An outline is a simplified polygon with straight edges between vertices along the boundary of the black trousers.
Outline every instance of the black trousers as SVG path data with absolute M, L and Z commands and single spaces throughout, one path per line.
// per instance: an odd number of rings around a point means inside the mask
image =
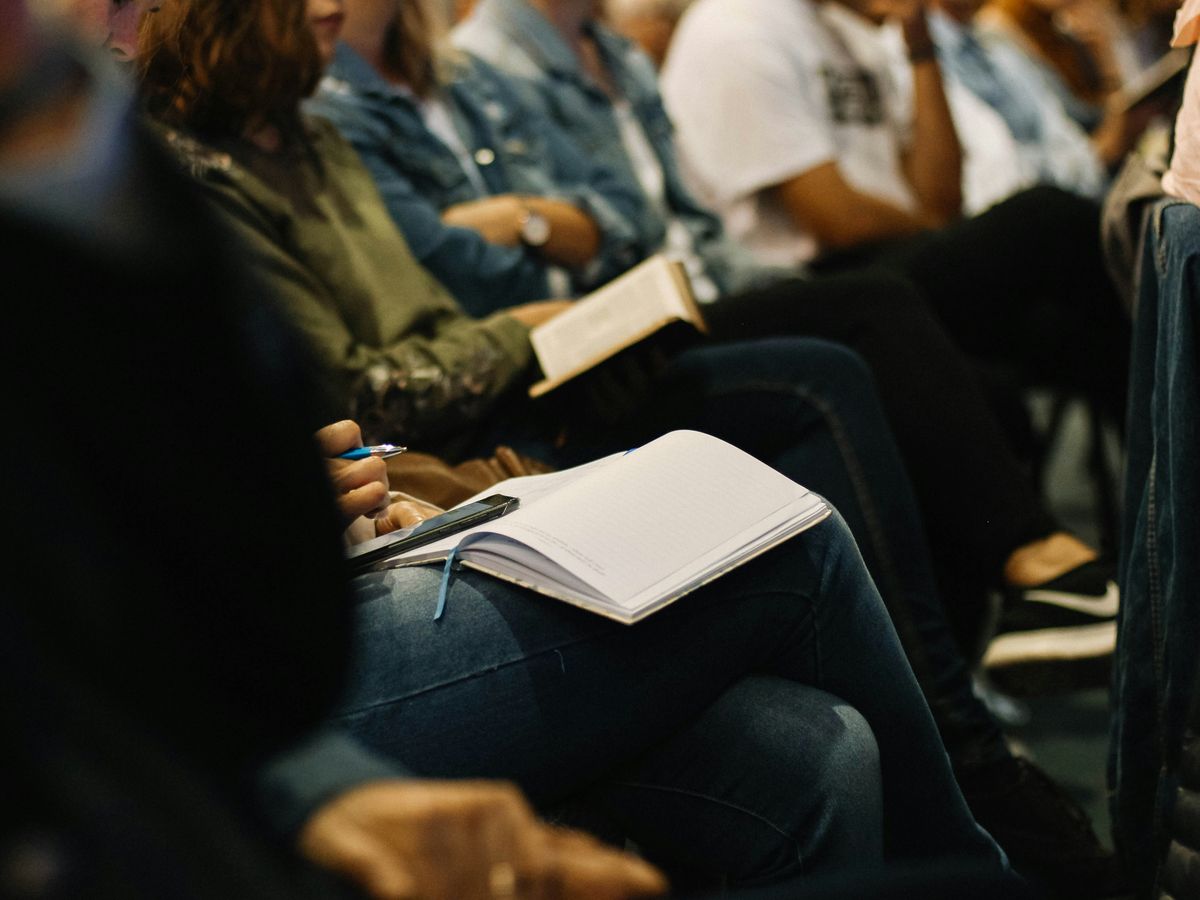
M 1049 385 L 1084 391 L 1105 401 L 1117 415 L 1123 406 L 1130 328 L 1102 266 L 1097 206 L 1057 189 L 1037 188 L 1023 193 L 977 217 L 909 239 L 860 248 L 825 258 L 815 267 L 820 278 L 786 280 L 766 288 L 723 299 L 706 310 L 714 338 L 728 340 L 779 334 L 804 334 L 838 340 L 859 352 L 874 371 L 879 395 L 914 485 L 938 569 L 958 585 L 997 584 L 1007 555 L 1022 544 L 1048 534 L 1057 528 L 989 405 L 972 360 L 1009 365 L 1022 383 Z
M 915 237 L 871 245 L 825 256 L 814 268 L 824 274 L 869 270 L 895 273 L 912 280 L 960 349 L 978 359 L 1010 365 L 1027 384 L 1072 389 L 1102 403 L 1118 422 L 1123 422 L 1133 328 L 1106 273 L 1100 238 L 1100 208 L 1095 202 L 1058 188 L 1042 186 L 1024 191 L 975 217 Z
M 954 582 L 979 585 L 998 583 L 1005 559 L 1015 548 L 1056 528 L 988 405 L 971 365 L 947 334 L 911 282 L 887 273 L 862 273 L 810 280 L 788 280 L 759 291 L 721 301 L 705 310 L 713 336 L 721 340 L 780 333 L 806 334 L 838 341 L 856 350 L 872 369 L 881 403 L 911 478 L 937 568 L 952 575 Z
M 856 349 L 875 373 L 877 388 L 916 491 L 938 568 L 960 583 L 996 583 L 1008 553 L 1056 528 L 986 399 L 971 358 L 1010 366 L 1022 383 L 1056 385 L 1102 397 L 1116 413 L 1121 409 L 1127 369 L 1129 327 L 1106 277 L 1100 257 L 1098 208 L 1088 201 L 1053 188 L 1034 188 L 978 216 L 914 238 L 857 248 L 824 258 L 815 266 L 821 277 L 789 280 L 720 301 L 707 309 L 709 323 L 718 341 L 789 333 L 827 337 Z

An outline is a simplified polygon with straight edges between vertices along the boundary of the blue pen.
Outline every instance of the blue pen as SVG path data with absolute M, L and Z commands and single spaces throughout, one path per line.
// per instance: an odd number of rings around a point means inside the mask
M 407 447 L 390 444 L 381 444 L 356 448 L 339 455 L 338 458 L 349 460 L 359 460 L 371 457 L 388 458 L 405 452 Z

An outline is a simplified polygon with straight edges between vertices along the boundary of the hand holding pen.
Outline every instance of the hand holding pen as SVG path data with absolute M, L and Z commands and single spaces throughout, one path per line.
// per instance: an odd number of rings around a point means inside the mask
M 321 453 L 327 460 L 328 470 L 344 520 L 348 525 L 361 516 L 374 517 L 386 511 L 390 502 L 388 479 L 385 458 L 403 450 L 390 444 L 377 447 L 363 447 L 361 431 L 354 421 L 344 420 L 327 426 L 317 431 L 315 436 Z
M 406 452 L 407 447 L 384 443 L 384 444 L 358 447 L 337 455 L 337 458 L 347 460 L 358 460 L 372 457 L 384 459 Z

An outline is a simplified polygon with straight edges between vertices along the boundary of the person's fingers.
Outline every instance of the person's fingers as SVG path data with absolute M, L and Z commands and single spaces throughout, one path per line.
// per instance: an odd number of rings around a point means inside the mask
M 502 861 L 498 856 L 505 852 L 501 847 L 489 848 L 489 822 L 493 817 L 492 800 L 466 794 L 457 798 L 448 797 L 446 802 L 426 811 L 415 831 L 419 836 L 421 851 L 417 856 L 420 865 L 419 882 L 430 897 L 453 897 L 462 900 L 491 900 L 490 879 L 491 865 Z
M 340 494 L 338 498 L 339 506 L 347 519 L 352 520 L 362 516 L 373 517 L 386 510 L 389 500 L 386 485 L 382 485 L 377 482 L 373 482 Z
M 553 830 L 542 823 L 536 822 L 524 833 L 523 852 L 520 857 L 519 880 L 522 889 L 521 900 L 559 900 L 565 896 L 560 856 L 556 843 L 552 838 Z
M 363 516 L 374 516 L 386 510 L 390 501 L 386 469 L 386 465 L 382 459 L 372 457 L 357 461 L 331 464 L 331 476 L 340 509 L 348 520 Z
M 352 461 L 341 461 L 331 475 L 335 488 L 339 491 L 349 490 L 373 482 L 388 486 L 388 479 L 386 463 L 381 457 L 369 457 L 360 460 Z
M 405 866 L 399 854 L 342 816 L 333 816 L 306 829 L 301 842 L 301 851 L 317 864 L 343 875 L 361 888 L 370 896 L 379 900 L 413 900 L 419 896 L 416 882 Z
M 314 434 L 322 456 L 332 458 L 363 445 L 361 431 L 357 423 L 351 420 L 342 420 L 323 427 Z
M 508 798 L 497 798 L 480 809 L 479 834 L 482 864 L 481 896 L 503 900 L 515 900 L 518 896 L 524 900 L 530 896 L 522 879 L 527 870 L 526 860 L 527 854 L 523 846 L 522 835 L 529 826 L 529 818 L 521 807 L 509 802 Z
M 376 519 L 376 533 L 382 535 L 401 528 L 413 527 L 442 512 L 431 505 L 417 501 L 403 500 L 398 500 L 391 503 L 384 514 Z
M 331 463 L 331 478 L 343 512 L 353 517 L 377 514 L 385 511 L 389 503 L 386 463 L 377 456 L 357 461 Z
M 547 853 L 553 854 L 555 871 L 561 896 L 567 897 L 584 896 L 601 900 L 624 898 L 657 896 L 665 893 L 669 886 L 664 875 L 648 863 L 634 856 L 608 847 L 588 836 L 578 832 L 555 829 L 547 843 Z
M 531 899 L 543 896 L 530 890 L 538 883 L 530 870 L 540 858 L 532 846 L 531 835 L 536 837 L 541 827 L 522 794 L 512 785 L 495 782 L 473 782 L 464 784 L 457 804 L 449 804 L 443 808 L 438 825 L 430 836 L 440 844 L 443 857 L 457 860 L 456 871 L 457 877 L 448 896 L 486 900 Z

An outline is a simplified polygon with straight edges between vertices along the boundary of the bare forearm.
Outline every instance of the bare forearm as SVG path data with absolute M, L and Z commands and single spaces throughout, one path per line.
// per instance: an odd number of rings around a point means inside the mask
M 458 204 L 443 210 L 442 219 L 447 224 L 471 229 L 480 233 L 488 242 L 504 246 L 517 246 L 521 244 L 523 219 L 530 212 L 544 217 L 549 225 L 549 237 L 543 245 L 529 248 L 549 263 L 575 268 L 588 264 L 600 247 L 600 232 L 590 216 L 570 203 L 554 199 L 506 194 Z
M 821 244 L 826 249 L 836 249 L 850 247 L 865 243 L 915 234 L 941 224 L 925 213 L 912 213 L 888 203 L 869 196 L 862 195 L 860 200 L 847 210 L 847 214 L 833 227 L 827 228 Z
M 845 181 L 834 163 L 828 163 L 779 185 L 772 190 L 775 199 L 787 212 L 798 227 L 814 236 L 824 251 L 856 246 L 867 242 L 917 233 L 937 224 L 923 212 L 911 213 L 886 201 L 858 191 Z
M 961 188 L 962 152 L 925 19 L 922 13 L 915 19 L 903 23 L 906 44 L 912 63 L 914 99 L 914 114 L 912 142 L 904 160 L 906 176 L 923 211 L 940 224 L 957 217 L 961 212 L 962 199 Z

